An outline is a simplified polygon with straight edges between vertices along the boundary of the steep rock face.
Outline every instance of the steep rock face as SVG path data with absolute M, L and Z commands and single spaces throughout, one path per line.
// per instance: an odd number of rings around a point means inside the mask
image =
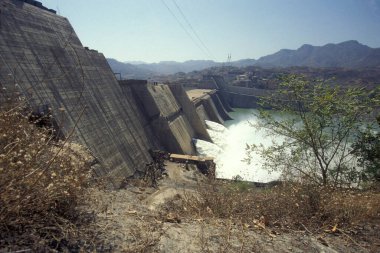
M 88 147 L 102 166 L 97 170 L 97 174 L 108 174 L 115 184 L 127 176 L 131 176 L 137 171 L 143 171 L 146 163 L 151 160 L 148 150 L 154 146 L 153 140 L 148 139 L 132 98 L 122 91 L 104 56 L 96 51 L 84 48 L 67 19 L 45 10 L 17 0 L 2 0 L 0 18 L 0 87 L 2 100 L 15 96 L 19 94 L 26 97 L 29 105 L 39 111 L 49 108 L 57 122 L 63 134 L 67 136 L 75 128 L 73 137 Z

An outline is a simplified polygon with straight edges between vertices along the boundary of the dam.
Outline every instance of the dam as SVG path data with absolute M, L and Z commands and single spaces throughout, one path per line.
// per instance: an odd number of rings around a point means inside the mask
M 125 177 L 137 177 L 145 171 L 146 165 L 152 161 L 149 150 L 158 149 L 173 153 L 192 155 L 196 154 L 194 139 L 211 141 L 205 121 L 208 120 L 222 124 L 231 118 L 228 114 L 230 107 L 226 98 L 220 90 L 194 91 L 196 95 L 187 92 L 181 85 L 151 84 L 144 80 L 117 80 L 103 54 L 82 45 L 69 21 L 65 18 L 46 8 L 36 1 L 30 0 L 3 0 L 1 4 L 0 23 L 0 103 L 5 103 L 10 100 L 23 100 L 36 115 L 51 117 L 60 136 L 78 142 L 86 147 L 94 157 L 94 170 L 98 176 L 106 176 L 116 188 Z

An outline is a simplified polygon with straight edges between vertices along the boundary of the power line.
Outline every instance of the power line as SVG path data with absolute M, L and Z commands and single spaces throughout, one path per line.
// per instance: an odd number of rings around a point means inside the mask
M 175 18 L 177 22 L 190 38 L 193 42 L 199 49 L 205 53 L 208 53 L 206 52 L 205 52 L 203 48 L 197 43 L 185 27 L 180 21 L 174 13 L 169 7 L 164 0 L 161 0 L 161 1 L 165 6 L 174 18 Z
M 57 14 L 60 15 L 61 15 L 61 14 L 59 6 L 59 0 L 57 0 L 56 4 L 57 2 L 56 10 L 57 8 Z
M 193 33 L 201 44 L 205 49 L 210 56 L 214 59 L 216 59 L 215 58 L 209 49 L 201 39 L 200 37 L 191 24 L 179 6 L 176 1 L 177 0 L 172 0 L 179 12 L 185 21 L 192 31 Z
M 161 0 L 161 1 L 165 6 L 171 14 L 176 20 L 177 22 L 190 38 L 197 47 L 204 53 L 209 57 L 208 52 L 201 46 L 199 44 L 188 31 L 185 27 L 180 21 L 174 13 L 169 7 L 164 0 Z

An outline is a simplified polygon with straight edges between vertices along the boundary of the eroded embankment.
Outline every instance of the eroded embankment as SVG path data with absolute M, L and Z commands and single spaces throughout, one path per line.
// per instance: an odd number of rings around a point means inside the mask
M 289 206 L 280 211 L 270 209 L 264 210 L 256 205 L 272 205 L 271 201 L 265 203 L 265 196 L 274 197 L 269 189 L 264 190 L 254 188 L 235 181 L 224 182 L 210 181 L 198 172 L 195 167 L 165 161 L 167 176 L 158 182 L 158 188 L 147 188 L 132 184 L 118 191 L 105 191 L 94 190 L 90 196 L 98 201 L 89 201 L 98 218 L 98 226 L 105 229 L 105 240 L 114 251 L 133 252 L 302 252 L 367 252 L 378 247 L 373 244 L 379 240 L 375 238 L 376 228 L 369 230 L 371 235 L 365 240 L 359 240 L 360 236 L 348 237 L 343 234 L 323 232 L 306 229 L 293 229 L 286 219 Z M 282 214 L 283 219 L 276 220 L 268 218 L 271 212 Z M 247 198 L 254 198 L 256 202 L 243 202 Z M 257 215 L 256 209 L 262 210 L 262 214 Z

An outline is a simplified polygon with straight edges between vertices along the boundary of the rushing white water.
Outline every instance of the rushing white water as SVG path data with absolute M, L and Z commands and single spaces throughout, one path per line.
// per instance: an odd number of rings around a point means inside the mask
M 235 119 L 233 120 L 225 122 L 225 126 L 210 121 L 206 121 L 209 133 L 214 143 L 212 143 L 200 140 L 195 140 L 197 151 L 200 155 L 211 156 L 215 158 L 216 168 L 216 176 L 219 178 L 226 178 L 230 179 L 238 175 L 242 177 L 245 180 L 261 182 L 266 182 L 278 179 L 280 174 L 273 172 L 271 173 L 261 167 L 262 159 L 257 155 L 253 154 L 253 162 L 249 165 L 243 161 L 247 157 L 246 152 L 246 144 L 257 144 L 270 145 L 272 141 L 263 131 L 259 131 L 249 124 L 258 121 L 254 114 L 255 109 L 233 109 L 236 111 L 230 114 Z

